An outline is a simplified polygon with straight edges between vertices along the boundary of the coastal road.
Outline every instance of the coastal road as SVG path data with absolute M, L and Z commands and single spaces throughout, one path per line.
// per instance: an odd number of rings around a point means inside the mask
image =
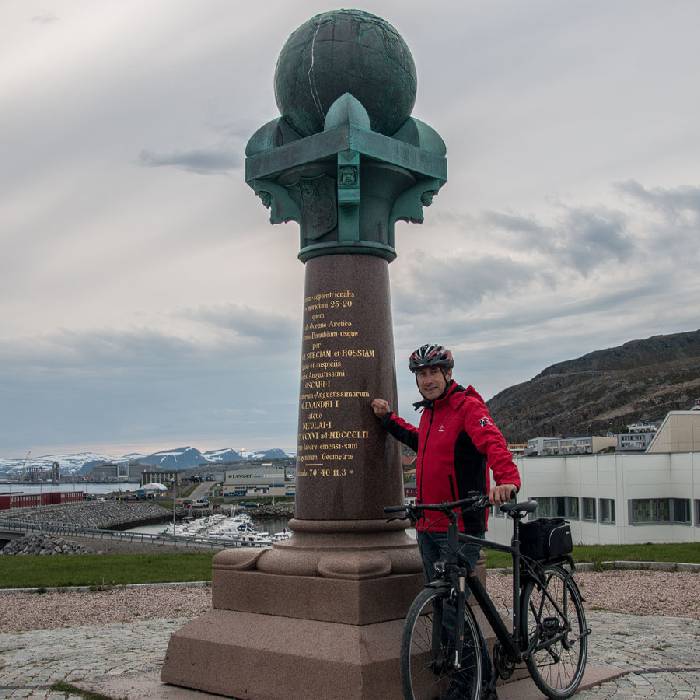
M 199 483 L 190 495 L 189 498 L 195 499 L 199 499 L 203 498 L 208 497 L 211 490 L 216 484 L 216 482 L 208 481 L 204 481 Z

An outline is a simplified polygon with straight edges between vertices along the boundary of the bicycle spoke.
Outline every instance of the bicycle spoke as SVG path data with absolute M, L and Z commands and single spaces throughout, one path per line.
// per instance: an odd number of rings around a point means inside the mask
M 475 700 L 479 698 L 481 683 L 481 650 L 476 624 L 470 610 L 465 611 L 465 636 L 463 642 L 461 668 L 456 668 L 454 664 L 454 640 L 452 635 L 454 628 L 454 607 L 451 618 L 444 592 L 436 592 L 432 589 L 424 589 L 415 600 L 407 616 L 401 652 L 401 667 L 404 696 L 407 700 L 437 700 L 443 698 L 464 698 Z M 438 617 L 442 619 L 442 624 L 435 624 Z
M 586 661 L 587 645 L 585 616 L 576 590 L 567 573 L 560 569 L 553 568 L 545 573 L 544 584 L 530 583 L 527 595 L 527 628 L 531 654 L 527 662 L 534 681 L 545 694 L 553 698 L 566 698 L 574 693 L 581 680 Z

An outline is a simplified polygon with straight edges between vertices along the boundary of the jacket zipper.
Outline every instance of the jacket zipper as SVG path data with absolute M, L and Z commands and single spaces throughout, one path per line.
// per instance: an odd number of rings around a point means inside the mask
M 451 493 L 453 500 L 454 501 L 458 500 L 456 493 L 456 491 L 454 485 L 454 481 L 452 477 L 452 475 L 448 475 L 448 477 L 450 488 Z
M 419 492 L 419 502 L 423 504 L 423 485 L 425 464 L 424 463 L 425 452 L 433 421 L 434 414 L 434 410 L 433 408 L 429 409 L 431 411 L 429 424 L 424 443 L 421 458 L 421 480 Z

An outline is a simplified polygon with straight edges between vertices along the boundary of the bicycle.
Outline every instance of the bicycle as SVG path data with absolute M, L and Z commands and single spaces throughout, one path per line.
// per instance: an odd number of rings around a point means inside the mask
M 481 493 L 457 501 L 439 504 L 408 505 L 384 508 L 385 514 L 394 515 L 403 511 L 414 525 L 426 511 L 441 511 L 450 521 L 447 532 L 447 555 L 435 564 L 435 579 L 426 584 L 410 606 L 404 626 L 400 659 L 403 694 L 406 700 L 453 698 L 480 699 L 483 690 L 486 697 L 495 697 L 496 676 L 509 679 L 517 665 L 524 662 L 536 686 L 549 698 L 567 698 L 575 693 L 582 679 L 587 659 L 587 639 L 589 635 L 580 593 L 571 572 L 564 567 L 565 562 L 574 570 L 573 560 L 568 553 L 548 560 L 538 560 L 521 551 L 521 520 L 536 509 L 537 501 L 501 505 L 500 510 L 513 520 L 513 535 L 509 546 L 458 532 L 456 509 L 475 510 L 490 506 L 488 498 Z M 468 568 L 459 553 L 459 543 L 470 543 L 511 554 L 513 566 L 512 632 L 509 631 L 484 587 Z M 491 678 L 485 679 L 481 652 L 481 638 L 473 611 L 467 601 L 468 588 L 497 636 L 493 651 L 493 672 Z

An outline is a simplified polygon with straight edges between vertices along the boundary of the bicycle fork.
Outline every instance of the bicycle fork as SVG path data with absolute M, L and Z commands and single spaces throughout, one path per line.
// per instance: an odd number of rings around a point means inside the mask
M 461 574 L 457 578 L 458 590 L 456 610 L 455 635 L 454 664 L 455 668 L 461 668 L 463 651 L 463 643 L 465 623 L 465 614 L 466 597 L 465 593 L 466 587 L 466 577 Z

